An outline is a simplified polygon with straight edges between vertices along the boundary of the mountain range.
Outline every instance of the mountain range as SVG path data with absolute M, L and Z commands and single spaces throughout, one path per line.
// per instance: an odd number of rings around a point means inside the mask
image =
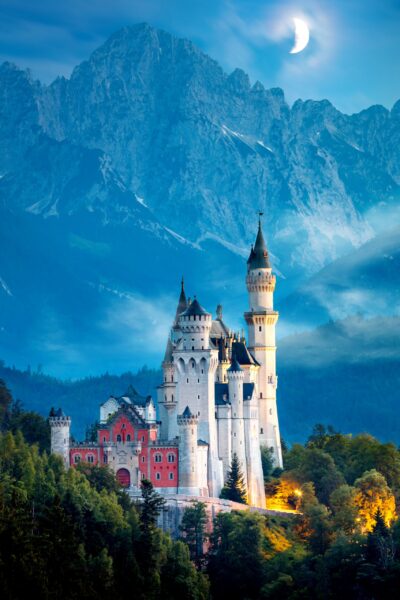
M 264 227 L 278 280 L 277 299 L 282 315 L 281 336 L 360 312 L 369 316 L 397 314 L 400 163 L 400 100 L 391 110 L 375 105 L 355 115 L 343 115 L 328 101 L 299 100 L 289 107 L 281 88 L 266 89 L 238 68 L 230 74 L 190 42 L 143 24 L 126 27 L 114 34 L 85 61 L 76 67 L 69 79 L 59 78 L 47 86 L 33 80 L 29 72 L 7 62 L 0 67 L 0 355 L 9 363 L 21 365 L 43 363 L 49 372 L 72 378 L 109 369 L 117 372 L 159 362 L 174 309 L 181 275 L 185 274 L 189 294 L 195 293 L 209 310 L 222 300 L 229 325 L 238 329 L 247 303 L 244 285 L 245 261 L 257 227 L 257 211 L 263 211 Z

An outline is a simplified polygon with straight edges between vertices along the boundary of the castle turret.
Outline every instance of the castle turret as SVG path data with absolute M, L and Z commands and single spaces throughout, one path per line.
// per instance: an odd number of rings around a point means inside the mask
M 70 431 L 71 421 L 70 417 L 66 416 L 60 408 L 56 411 L 52 410 L 49 416 L 49 422 L 51 430 L 51 452 L 62 457 L 64 464 L 67 469 L 70 465 L 69 459 L 70 437 Z
M 222 487 L 223 477 L 222 462 L 219 458 L 218 451 L 217 429 L 215 409 L 215 376 L 218 365 L 218 351 L 210 341 L 210 333 L 212 325 L 212 315 L 205 310 L 195 298 L 188 307 L 179 317 L 179 326 L 182 333 L 182 338 L 173 353 L 174 363 L 176 369 L 178 384 L 178 411 L 182 411 L 187 405 L 198 418 L 198 428 L 199 438 L 208 444 L 208 484 L 210 495 L 218 497 Z
M 177 420 L 179 431 L 179 494 L 199 496 L 198 471 L 198 459 L 197 450 L 198 438 L 197 434 L 198 428 L 198 418 L 190 410 L 188 405 L 180 416 L 178 415 Z
M 260 365 L 257 385 L 259 400 L 260 441 L 262 445 L 272 448 L 274 453 L 274 461 L 277 466 L 282 466 L 282 460 L 280 436 L 276 400 L 277 377 L 276 372 L 276 346 L 275 329 L 279 314 L 273 307 L 273 296 L 275 288 L 276 279 L 272 272 L 269 256 L 262 230 L 260 218 L 256 241 L 251 250 L 247 265 L 247 272 L 246 283 L 249 296 L 250 310 L 244 314 L 248 327 L 249 349 Z
M 244 419 L 243 396 L 243 392 L 244 372 L 237 360 L 233 358 L 232 363 L 227 372 L 228 380 L 229 398 L 231 406 L 231 420 L 232 424 L 231 429 L 232 440 L 231 449 L 232 457 L 236 454 L 238 458 L 246 487 L 247 487 L 247 472 L 246 455 L 245 436 Z

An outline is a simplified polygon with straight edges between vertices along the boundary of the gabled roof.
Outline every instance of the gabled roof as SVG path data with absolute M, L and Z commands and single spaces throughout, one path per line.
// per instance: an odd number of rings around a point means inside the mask
M 122 404 L 115 413 L 112 414 L 102 428 L 106 428 L 110 426 L 122 416 L 127 417 L 129 421 L 133 424 L 142 428 L 150 428 L 150 426 L 140 415 L 134 407 L 126 404 Z
M 241 341 L 235 341 L 232 345 L 232 356 L 234 356 L 240 365 L 250 366 L 248 365 L 259 365 L 259 364 L 249 351 L 245 343 Z

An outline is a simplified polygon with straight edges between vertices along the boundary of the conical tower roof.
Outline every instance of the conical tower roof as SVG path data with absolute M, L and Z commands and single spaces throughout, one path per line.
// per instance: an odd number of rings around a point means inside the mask
M 252 247 L 248 261 L 249 269 L 266 268 L 271 268 L 268 251 L 266 245 L 263 234 L 261 223 L 261 219 L 260 217 L 258 231 L 256 241 L 254 247 Z
M 184 312 L 188 307 L 188 304 L 184 288 L 184 280 L 182 276 L 181 285 L 181 290 L 178 302 L 178 304 L 176 312 L 174 324 L 178 324 L 178 319 L 180 314 Z

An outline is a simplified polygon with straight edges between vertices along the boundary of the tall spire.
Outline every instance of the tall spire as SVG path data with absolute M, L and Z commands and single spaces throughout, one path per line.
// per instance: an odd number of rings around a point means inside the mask
M 179 315 L 184 312 L 187 308 L 188 307 L 188 303 L 186 297 L 184 287 L 184 279 L 182 275 L 181 286 L 181 290 L 178 302 L 177 310 L 176 311 L 175 320 L 174 324 L 177 324 Z
M 265 268 L 271 268 L 268 252 L 264 238 L 262 229 L 261 220 L 263 213 L 259 212 L 259 218 L 258 231 L 254 247 L 252 246 L 249 258 L 247 262 L 250 269 Z

